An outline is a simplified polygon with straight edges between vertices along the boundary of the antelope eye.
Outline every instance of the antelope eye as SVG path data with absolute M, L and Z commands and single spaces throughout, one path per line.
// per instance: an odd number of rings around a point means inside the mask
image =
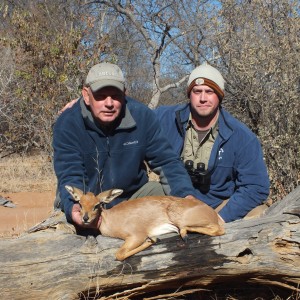
M 93 210 L 98 210 L 99 209 L 99 205 L 101 204 L 98 204 L 94 206 Z

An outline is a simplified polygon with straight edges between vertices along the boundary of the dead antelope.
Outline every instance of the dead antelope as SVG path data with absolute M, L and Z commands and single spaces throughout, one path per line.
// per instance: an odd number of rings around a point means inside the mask
M 113 189 L 103 192 L 96 196 L 90 192 L 84 194 L 80 189 L 66 185 L 67 190 L 81 207 L 81 214 L 83 223 L 88 224 L 101 214 L 102 221 L 99 229 L 102 235 L 126 240 L 116 254 L 117 260 L 123 260 L 147 248 L 156 242 L 156 236 L 172 232 L 178 232 L 185 241 L 187 238 L 187 231 L 196 232 L 213 236 L 221 235 L 225 232 L 220 219 L 215 211 L 210 207 L 201 201 L 194 198 L 179 198 L 171 196 L 149 196 L 122 202 L 109 209 L 103 209 L 103 203 L 108 203 L 120 195 L 123 191 L 119 189 Z

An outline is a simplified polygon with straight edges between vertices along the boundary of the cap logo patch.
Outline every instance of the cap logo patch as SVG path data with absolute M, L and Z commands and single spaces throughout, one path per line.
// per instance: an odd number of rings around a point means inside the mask
M 198 78 L 195 80 L 195 84 L 198 85 L 203 85 L 204 83 L 204 79 L 202 78 Z
M 118 74 L 117 73 L 105 72 L 98 72 L 98 75 L 101 76 L 118 76 Z

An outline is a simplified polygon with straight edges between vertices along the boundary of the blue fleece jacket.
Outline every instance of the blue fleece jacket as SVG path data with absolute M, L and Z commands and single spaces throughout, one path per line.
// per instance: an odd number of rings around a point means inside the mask
M 223 200 L 230 199 L 225 206 L 219 213 L 223 219 L 227 222 L 242 218 L 252 209 L 267 199 L 269 192 L 269 179 L 266 166 L 263 157 L 261 146 L 255 134 L 247 127 L 228 113 L 224 109 L 220 108 L 220 112 L 218 120 L 219 133 L 214 144 L 208 164 L 208 168 L 211 172 L 211 183 L 209 192 L 204 194 L 199 191 L 197 197 L 212 207 L 215 208 L 221 204 Z M 165 135 L 178 155 L 181 155 L 184 143 L 185 134 L 190 112 L 190 104 L 167 106 L 162 106 L 156 109 L 156 113 L 159 119 Z
M 56 121 L 53 132 L 54 166 L 58 181 L 58 191 L 61 201 L 60 205 L 70 223 L 71 221 L 71 213 L 74 203 L 64 185 L 74 186 L 86 192 L 90 191 L 96 194 L 104 190 L 114 188 L 123 189 L 125 193 L 112 202 L 111 206 L 128 198 L 148 181 L 146 170 L 142 167 L 144 160 L 148 162 L 151 168 L 160 175 L 160 180 L 166 194 L 182 197 L 195 193 L 192 183 L 180 159 L 168 142 L 162 131 L 155 113 L 143 104 L 130 98 L 126 97 L 122 120 L 118 127 L 111 133 L 104 133 L 94 120 L 88 108 L 82 99 L 71 108 L 65 111 Z

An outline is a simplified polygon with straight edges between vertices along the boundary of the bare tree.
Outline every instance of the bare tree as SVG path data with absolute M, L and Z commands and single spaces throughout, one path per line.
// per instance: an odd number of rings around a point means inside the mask
M 14 59 L 14 71 L 7 87 L 9 91 L 6 98 L 2 97 L 1 103 L 8 103 L 1 111 L 6 128 L 4 134 L 7 139 L 1 139 L 1 149 L 6 150 L 9 146 L 18 152 L 28 151 L 33 148 L 39 148 L 51 152 L 51 139 L 52 125 L 59 109 L 69 100 L 77 97 L 82 83 L 82 74 L 104 54 L 106 50 L 107 35 L 103 29 L 94 27 L 93 16 L 79 0 L 58 1 L 54 2 L 49 0 L 35 1 L 19 1 L 5 1 L 4 13 L 0 17 L 2 21 L 0 44 L 4 50 L 11 49 L 11 55 Z M 101 27 L 100 23 L 96 24 Z
M 272 197 L 275 201 L 290 192 L 300 182 L 299 165 L 299 102 L 298 97 L 300 81 L 299 0 L 246 1 L 234 0 L 222 1 L 193 0 L 187 1 L 173 0 L 153 1 L 133 0 L 129 1 L 103 0 L 88 1 L 84 0 L 34 1 L 17 0 L 13 1 L 3 0 L 0 6 L 0 42 L 2 71 L 0 77 L 1 149 L 22 151 L 37 147 L 51 151 L 51 126 L 58 109 L 68 101 L 78 96 L 84 74 L 92 64 L 103 60 L 117 63 L 126 73 L 128 93 L 143 101 L 153 108 L 160 104 L 173 104 L 187 101 L 185 83 L 187 76 L 193 68 L 205 61 L 220 69 L 226 80 L 226 96 L 222 105 L 244 122 L 258 135 L 262 143 L 272 183 Z
M 0 50 L 0 143 L 3 144 L 10 139 L 7 132 L 8 128 L 8 124 L 7 119 L 11 119 L 11 115 L 9 99 L 9 86 L 13 79 L 13 75 L 15 66 L 13 57 L 12 52 L 10 47 L 1 47 Z M 7 151 L 10 150 L 11 149 L 7 149 Z
M 190 67 L 199 58 L 199 47 L 202 38 L 198 39 L 198 34 L 202 32 L 198 30 L 200 26 L 195 26 L 187 29 L 186 23 L 190 18 L 194 19 L 196 17 L 190 13 L 190 5 L 193 5 L 197 10 L 196 15 L 200 17 L 200 8 L 208 1 L 192 1 L 188 4 L 181 1 L 168 0 L 162 1 L 153 1 L 145 3 L 145 1 L 123 2 L 112 0 L 106 1 L 96 1 L 92 3 L 99 3 L 108 6 L 129 22 L 140 39 L 140 45 L 145 52 L 151 64 L 152 85 L 152 92 L 151 99 L 148 105 L 151 109 L 157 107 L 162 94 L 171 89 L 180 86 L 187 78 L 186 74 L 190 72 Z
M 215 33 L 210 40 L 217 50 L 220 58 L 217 62 L 225 75 L 227 83 L 227 95 L 224 105 L 232 112 L 250 126 L 259 137 L 263 146 L 272 184 L 272 198 L 276 200 L 280 199 L 298 185 L 300 176 L 299 145 L 300 135 L 298 126 L 299 120 L 300 103 L 298 98 L 300 77 L 300 44 L 299 1 L 239 1 L 232 0 L 228 1 L 220 1 L 222 5 L 219 17 L 212 20 Z

